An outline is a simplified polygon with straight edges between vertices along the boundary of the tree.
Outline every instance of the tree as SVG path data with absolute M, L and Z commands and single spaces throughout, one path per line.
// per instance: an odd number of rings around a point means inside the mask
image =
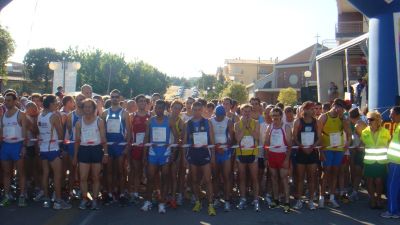
M 38 49 L 32 49 L 28 51 L 24 58 L 24 63 L 26 72 L 29 77 L 32 81 L 37 90 L 44 90 L 45 93 L 51 93 L 52 89 L 51 90 L 52 84 L 51 86 L 50 80 L 52 80 L 54 72 L 49 69 L 49 63 L 53 61 L 58 61 L 62 60 L 61 53 L 57 52 L 54 48 L 40 48 Z
M 278 100 L 278 101 L 282 103 L 286 106 L 292 106 L 296 104 L 297 102 L 297 91 L 294 89 L 290 87 L 289 88 L 281 89 L 279 93 Z
M 13 54 L 15 49 L 15 45 L 14 41 L 11 36 L 9 32 L 0 25 L 0 75 L 2 76 L 6 75 L 6 68 L 5 66 L 9 57 Z
M 199 89 L 203 90 L 207 90 L 207 88 L 211 88 L 216 86 L 217 81 L 216 77 L 212 75 L 208 75 L 204 73 L 202 73 L 202 76 L 197 80 L 197 84 L 196 84 Z
M 232 83 L 231 83 L 224 89 L 220 95 L 220 98 L 225 97 L 229 97 L 236 100 L 240 103 L 244 103 L 248 101 L 248 93 L 245 86 L 243 84 L 235 82 L 234 82 Z

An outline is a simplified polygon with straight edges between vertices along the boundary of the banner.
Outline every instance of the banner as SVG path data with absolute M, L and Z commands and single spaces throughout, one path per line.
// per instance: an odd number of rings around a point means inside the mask
M 396 53 L 397 71 L 397 79 L 398 83 L 399 97 L 400 95 L 400 12 L 396 12 L 398 13 L 394 13 L 393 17 L 394 19 L 394 29 L 395 39 Z

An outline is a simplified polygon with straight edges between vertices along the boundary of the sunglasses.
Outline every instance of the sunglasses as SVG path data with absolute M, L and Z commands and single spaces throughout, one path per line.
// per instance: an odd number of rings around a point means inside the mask
M 375 121 L 375 118 L 367 118 L 368 121 L 371 122 Z
M 112 99 L 116 98 L 115 99 L 121 98 L 120 97 L 120 96 L 111 96 Z

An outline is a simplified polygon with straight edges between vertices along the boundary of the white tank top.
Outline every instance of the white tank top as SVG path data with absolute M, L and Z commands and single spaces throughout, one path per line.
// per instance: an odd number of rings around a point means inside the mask
M 3 131 L 4 142 L 9 143 L 14 143 L 21 142 L 22 140 L 22 128 L 18 122 L 18 116 L 21 110 L 17 110 L 11 117 L 7 117 L 5 113 L 2 119 Z
M 229 118 L 225 117 L 221 122 L 218 122 L 215 117 L 211 118 L 211 123 L 213 127 L 214 133 L 215 144 L 226 144 L 228 140 L 228 135 L 227 131 L 228 127 Z
M 193 116 L 189 116 L 185 113 L 182 113 L 181 115 L 182 119 L 185 123 L 191 119 L 192 117 Z
M 54 127 L 52 127 L 50 119 L 53 114 L 55 113 L 49 112 L 45 115 L 43 115 L 43 113 L 40 114 L 38 120 L 39 136 L 40 142 L 39 140 L 40 146 L 40 152 L 56 151 L 59 150 L 58 137 L 57 133 Z
M 101 141 L 100 133 L 98 123 L 99 118 L 97 117 L 92 123 L 88 124 L 85 123 L 82 117 L 81 121 L 80 119 L 81 127 L 81 145 L 84 146 L 93 146 L 100 145 Z
M 284 128 L 282 128 L 286 126 L 283 123 L 281 128 L 274 128 L 273 124 L 271 124 L 270 139 L 270 146 L 273 146 L 269 148 L 271 152 L 279 153 L 283 153 L 287 151 L 286 145 L 287 145 L 286 141 L 285 132 Z M 278 147 L 273 147 L 275 146 L 280 146 Z

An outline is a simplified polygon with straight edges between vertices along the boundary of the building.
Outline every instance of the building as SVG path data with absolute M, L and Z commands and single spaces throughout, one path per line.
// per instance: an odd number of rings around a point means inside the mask
M 368 23 L 368 18 L 366 17 L 358 11 L 354 9 L 354 7 L 346 0 L 337 0 L 338 16 L 338 21 L 335 27 L 335 33 L 336 39 L 340 45 L 355 38 L 363 34 L 368 32 L 369 28 Z
M 9 62 L 6 64 L 7 70 L 7 75 L 3 77 L 0 76 L 0 91 L 2 92 L 5 90 L 10 88 L 18 91 L 22 89 L 23 82 L 25 81 L 24 68 L 24 64 L 15 62 Z
M 248 85 L 265 76 L 273 71 L 274 66 L 278 61 L 278 59 L 262 60 L 261 59 L 257 60 L 239 59 L 226 59 L 224 68 L 218 68 L 217 73 L 217 77 L 222 73 L 223 77 L 228 81 L 232 81 L 239 82 L 245 85 Z
M 369 37 L 368 30 L 368 19 L 354 8 L 347 0 L 337 0 L 338 14 L 338 22 L 336 26 L 336 40 L 340 45 L 317 56 L 317 63 L 318 97 L 319 102 L 325 102 L 331 100 L 329 98 L 328 91 L 330 82 L 333 82 L 337 85 L 340 98 L 349 99 L 353 99 L 354 94 L 352 86 L 356 83 L 359 78 L 364 79 L 368 72 L 368 41 Z
M 324 51 L 329 50 L 320 44 L 314 44 L 283 60 L 276 64 L 272 73 L 265 76 L 258 80 L 252 85 L 248 85 L 247 88 L 251 97 L 255 96 L 260 98 L 261 100 L 274 105 L 277 101 L 278 96 L 281 89 L 291 87 L 297 90 L 299 99 L 300 97 L 300 91 L 302 87 L 309 86 L 316 86 L 316 78 L 315 59 L 317 55 Z M 304 72 L 309 71 L 311 72 L 311 78 L 304 78 Z

